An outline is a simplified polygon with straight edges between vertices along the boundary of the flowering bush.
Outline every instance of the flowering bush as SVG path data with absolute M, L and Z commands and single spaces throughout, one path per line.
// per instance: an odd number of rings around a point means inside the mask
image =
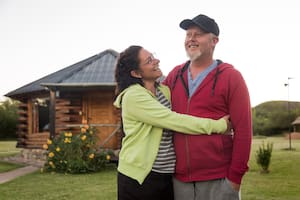
M 68 173 L 82 173 L 93 172 L 101 170 L 109 161 L 111 152 L 97 150 L 96 144 L 97 140 L 97 137 L 95 133 L 95 128 L 86 125 L 81 127 L 80 134 L 75 135 L 70 132 L 64 132 L 59 135 L 52 140 L 48 139 L 46 144 L 43 145 L 43 148 L 47 150 L 47 160 L 43 168 L 43 171 L 53 172 Z

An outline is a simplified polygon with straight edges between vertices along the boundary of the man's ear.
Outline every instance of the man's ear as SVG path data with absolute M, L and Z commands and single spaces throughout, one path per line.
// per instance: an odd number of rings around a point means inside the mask
M 141 74 L 136 70 L 133 70 L 130 72 L 132 77 L 138 78 L 142 78 Z
M 215 45 L 219 42 L 219 38 L 218 37 L 214 37 L 213 40 L 214 46 L 217 46 Z

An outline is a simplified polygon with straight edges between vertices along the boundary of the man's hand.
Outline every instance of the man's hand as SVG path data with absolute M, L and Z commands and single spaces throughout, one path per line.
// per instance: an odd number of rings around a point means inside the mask
M 229 180 L 227 181 L 229 181 L 231 185 L 234 190 L 239 191 L 240 189 L 240 184 L 237 184 Z

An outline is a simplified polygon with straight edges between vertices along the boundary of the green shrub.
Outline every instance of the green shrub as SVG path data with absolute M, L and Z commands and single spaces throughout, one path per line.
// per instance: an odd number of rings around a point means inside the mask
M 261 167 L 261 172 L 264 173 L 268 173 L 269 171 L 269 167 L 271 159 L 272 152 L 273 148 L 273 143 L 269 143 L 269 141 L 266 146 L 264 143 L 264 141 L 261 146 L 259 146 L 258 150 L 256 152 L 256 160 L 257 164 Z
M 95 133 L 95 128 L 86 125 L 81 128 L 80 134 L 74 135 L 70 132 L 64 132 L 59 135 L 52 140 L 48 139 L 47 144 L 43 145 L 44 149 L 47 149 L 47 160 L 43 168 L 43 171 L 50 172 L 69 173 L 73 174 L 78 173 L 84 173 L 100 171 L 109 161 L 111 152 L 106 151 L 97 149 L 96 145 L 97 141 L 97 137 Z

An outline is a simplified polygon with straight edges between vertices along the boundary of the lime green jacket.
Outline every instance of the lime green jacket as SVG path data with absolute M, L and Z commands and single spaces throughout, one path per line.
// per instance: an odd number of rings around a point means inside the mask
M 204 133 L 208 134 L 213 133 L 222 133 L 227 129 L 227 125 L 225 119 L 214 120 L 190 116 L 173 112 L 169 109 L 161 104 L 151 92 L 138 84 L 135 84 L 125 89 L 122 93 L 118 95 L 114 103 L 117 108 L 122 108 L 123 132 L 124 130 L 125 135 L 122 141 L 122 147 L 119 156 L 119 160 L 118 171 L 127 176 L 136 180 L 141 184 L 142 184 L 147 175 L 150 173 L 158 151 L 162 135 L 163 129 L 168 129 L 191 134 L 199 134 Z M 158 88 L 170 101 L 170 91 L 168 87 L 161 84 Z

